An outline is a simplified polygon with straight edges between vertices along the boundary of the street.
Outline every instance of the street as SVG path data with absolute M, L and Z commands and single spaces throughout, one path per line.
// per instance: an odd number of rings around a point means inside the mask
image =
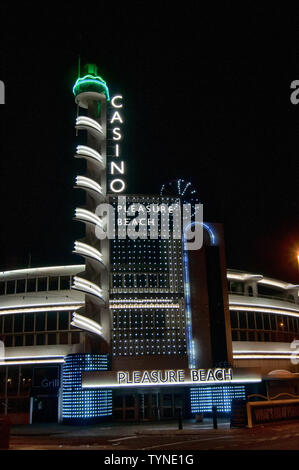
M 203 424 L 199 426 L 189 422 L 185 423 L 183 430 L 178 430 L 177 423 L 170 423 L 139 425 L 138 424 L 91 426 L 77 428 L 73 426 L 66 429 L 61 425 L 54 427 L 49 426 L 49 430 L 47 434 L 47 426 L 39 427 L 34 427 L 23 426 L 24 432 L 20 425 L 16 430 L 12 427 L 10 442 L 10 450 L 112 450 L 116 451 L 123 450 L 131 451 L 138 450 L 148 451 L 193 450 L 299 450 L 299 422 L 279 423 L 251 428 L 230 428 L 228 423 L 219 423 L 218 429 L 213 429 L 211 423 Z

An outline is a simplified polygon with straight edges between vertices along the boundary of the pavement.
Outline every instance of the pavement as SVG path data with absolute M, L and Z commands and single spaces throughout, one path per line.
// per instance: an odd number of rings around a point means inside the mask
M 203 422 L 197 423 L 193 420 L 187 420 L 183 422 L 183 429 L 179 430 L 178 424 L 178 420 L 157 422 L 131 423 L 105 423 L 81 426 L 67 425 L 55 423 L 37 423 L 21 425 L 14 425 L 10 427 L 10 436 L 51 436 L 60 435 L 66 437 L 81 437 L 85 436 L 96 437 L 117 436 L 117 437 L 140 434 L 145 435 L 163 435 L 188 434 L 192 434 L 206 430 L 213 429 L 213 424 L 212 419 L 206 418 Z M 218 429 L 230 429 L 230 423 L 225 419 L 218 419 Z

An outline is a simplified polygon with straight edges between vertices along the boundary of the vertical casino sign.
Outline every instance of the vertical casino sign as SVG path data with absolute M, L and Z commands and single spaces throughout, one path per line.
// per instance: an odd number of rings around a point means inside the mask
M 107 192 L 120 194 L 124 192 L 126 188 L 125 179 L 125 163 L 123 159 L 122 149 L 123 131 L 123 125 L 124 121 L 123 112 L 123 96 L 118 94 L 112 97 L 108 106 L 107 113 L 107 165 Z

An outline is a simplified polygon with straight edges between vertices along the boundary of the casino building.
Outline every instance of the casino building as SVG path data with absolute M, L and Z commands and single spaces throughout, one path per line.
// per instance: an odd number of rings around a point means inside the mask
M 97 74 L 96 66 L 88 64 L 85 75 L 77 80 L 73 90 L 77 107 L 76 129 L 79 140 L 75 157 L 85 161 L 86 174 L 77 176 L 75 186 L 86 194 L 86 206 L 75 209 L 74 219 L 85 225 L 85 238 L 74 242 L 74 255 L 81 262 L 73 265 L 12 270 L 0 273 L 0 336 L 4 344 L 0 360 L 0 414 L 8 414 L 12 423 L 46 422 L 83 423 L 103 421 L 140 421 L 170 419 L 181 413 L 186 419 L 200 413 L 210 413 L 213 404 L 222 413 L 230 413 L 232 398 L 245 399 L 254 392 L 270 396 L 280 393 L 299 395 L 299 369 L 296 356 L 297 340 L 299 345 L 299 286 L 257 274 L 226 269 L 223 229 L 220 224 L 202 222 L 203 242 L 201 249 L 187 251 L 184 237 L 174 237 L 174 216 L 170 214 L 166 227 L 158 207 L 180 205 L 182 200 L 175 195 L 125 195 L 125 165 L 122 154 L 123 99 L 119 94 L 110 98 L 108 86 Z M 151 227 L 148 223 L 138 237 L 129 237 L 124 227 L 132 221 L 130 208 L 141 206 L 158 208 L 156 237 L 148 237 Z M 111 226 L 110 213 L 104 208 L 109 205 L 119 222 L 123 210 L 127 221 L 124 225 L 117 223 L 112 236 L 105 237 Z M 167 227 L 171 236 L 163 236 Z

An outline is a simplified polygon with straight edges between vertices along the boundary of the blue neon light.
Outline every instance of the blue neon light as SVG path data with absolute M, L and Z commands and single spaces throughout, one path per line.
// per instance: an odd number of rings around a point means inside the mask
M 191 222 L 185 227 L 184 228 L 184 233 L 192 227 L 196 225 L 201 225 L 208 231 L 212 245 L 215 245 L 216 241 L 216 236 L 212 229 L 207 223 L 203 222 Z M 185 239 L 185 234 L 184 236 L 184 241 Z
M 62 394 L 62 419 L 71 421 L 99 418 L 112 415 L 112 390 L 95 389 L 97 390 L 82 389 L 82 372 L 87 371 L 108 370 L 108 355 L 84 354 L 71 354 L 65 357 L 65 363 L 62 369 L 62 383 L 63 387 Z
M 236 385 L 234 386 L 208 386 L 193 388 L 190 389 L 191 408 L 191 413 L 212 413 L 212 406 L 217 406 L 217 411 L 224 413 L 231 413 L 231 403 L 233 399 L 239 399 L 246 400 L 245 385 Z
M 196 365 L 195 360 L 195 350 L 194 343 L 192 337 L 192 317 L 191 312 L 190 291 L 189 268 L 188 250 L 185 249 L 185 243 L 186 241 L 184 236 L 183 269 L 184 267 L 184 281 L 185 303 L 186 318 L 187 332 L 187 340 L 188 356 L 189 368 L 195 368 Z M 210 226 L 206 223 L 198 222 L 192 222 L 184 228 L 184 232 L 196 224 L 202 224 L 204 228 L 208 231 L 212 245 L 216 244 L 216 237 L 213 231 Z

